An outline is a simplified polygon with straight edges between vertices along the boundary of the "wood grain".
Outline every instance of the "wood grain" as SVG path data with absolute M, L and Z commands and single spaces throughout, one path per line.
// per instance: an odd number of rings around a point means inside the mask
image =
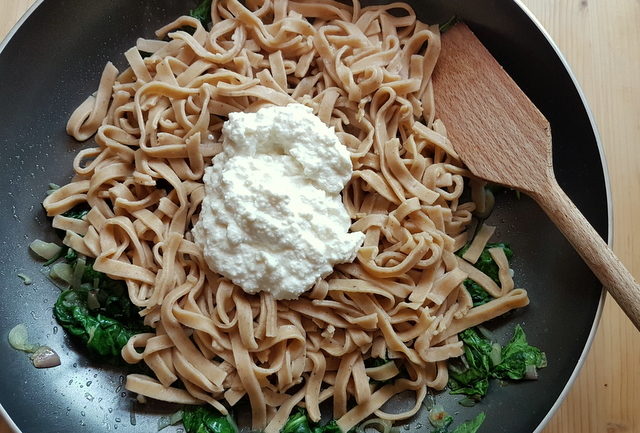
M 640 209 L 640 154 L 637 149 L 640 132 L 640 83 L 637 78 L 640 70 L 640 4 L 637 0 L 619 0 L 612 2 L 589 0 L 523 0 L 547 29 L 565 55 L 586 95 L 597 122 L 608 162 L 614 205 L 614 251 L 636 278 L 640 275 L 640 225 L 637 220 Z M 640 432 L 640 371 L 638 367 L 640 356 L 640 335 L 614 302 L 609 298 L 591 351 L 578 379 L 558 412 L 543 433 L 565 433 L 574 432 L 595 433 Z
M 441 37 L 442 49 L 433 74 L 433 84 L 436 112 L 436 116 L 443 121 L 454 148 L 462 160 L 475 175 L 488 181 L 505 185 L 526 192 L 539 191 L 553 177 L 550 127 L 549 122 L 466 25 L 460 22 Z
M 640 153 L 637 148 L 640 137 L 640 30 L 640 2 L 636 0 L 523 0 L 547 29 L 565 55 L 585 93 L 597 122 L 608 162 L 614 205 L 614 251 L 637 278 L 640 273 L 640 225 L 637 220 L 640 213 Z M 543 433 L 640 433 L 640 367 L 640 335 L 614 302 L 608 299 L 597 336 L 587 361 L 569 395 Z M 34 0 L 1 0 L 0 27 L 0 39 L 4 37 L 19 17 Z M 0 433 L 9 433 L 8 428 L 0 420 Z
M 442 50 L 433 75 L 436 114 L 447 126 L 447 132 L 457 153 L 473 174 L 490 182 L 502 184 L 529 194 L 542 208 L 583 258 L 586 263 L 640 331 L 640 287 L 633 277 L 557 183 L 553 169 L 551 134 L 548 121 L 465 24 L 459 23 L 442 36 Z
M 34 2 L 34 0 L 1 0 L 0 11 L 1 9 L 0 18 L 0 40 L 4 39 L 5 35 L 8 34 L 11 29 L 14 25 L 26 11 Z
M 558 184 L 554 177 L 550 177 L 547 182 L 539 185 L 538 192 L 531 195 L 538 203 L 574 247 L 599 280 L 607 289 L 609 293 L 640 331 L 640 287 L 634 278 L 603 240 L 592 226 Z

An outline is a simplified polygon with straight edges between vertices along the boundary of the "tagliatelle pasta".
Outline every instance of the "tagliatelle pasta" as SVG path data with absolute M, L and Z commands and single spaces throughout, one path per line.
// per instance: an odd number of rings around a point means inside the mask
M 211 30 L 192 17 L 181 17 L 157 31 L 160 40 L 140 40 L 125 55 L 130 67 L 121 73 L 109 62 L 103 72 L 97 92 L 80 105 L 69 120 L 67 131 L 79 141 L 95 135 L 96 147 L 79 151 L 74 161 L 75 179 L 46 197 L 44 205 L 55 227 L 66 231 L 65 244 L 95 260 L 94 269 L 126 282 L 130 298 L 154 332 L 135 335 L 121 351 L 128 363 L 145 362 L 156 376 L 129 375 L 127 389 L 153 398 L 187 404 L 208 403 L 224 413 L 244 397 L 251 403 L 253 428 L 272 433 L 280 429 L 295 406 L 304 405 L 312 421 L 320 420 L 320 403 L 332 398 L 333 416 L 345 432 L 371 414 L 395 421 L 415 415 L 429 388 L 442 390 L 448 381 L 447 360 L 464 352 L 456 333 L 529 303 L 525 290 L 514 288 L 503 250 L 490 251 L 500 269 L 501 287 L 454 253 L 470 239 L 467 229 L 477 204 L 461 201 L 465 177 L 470 177 L 447 138 L 445 126 L 438 120 L 430 78 L 440 50 L 439 29 L 418 21 L 410 7 L 403 3 L 366 7 L 330 1 L 222 0 L 213 2 Z M 220 131 L 229 112 L 254 111 L 268 104 L 284 105 L 295 102 L 307 105 L 334 130 L 351 153 L 355 174 L 343 192 L 343 201 L 353 221 L 352 228 L 367 235 L 354 263 L 336 266 L 335 271 L 298 300 L 276 301 L 267 294 L 249 295 L 209 269 L 191 234 L 204 194 L 202 179 L 204 168 L 221 149 Z M 415 406 L 402 414 L 385 413 L 381 408 L 392 397 L 407 390 L 415 393 Z M 462 282 L 469 276 L 497 299 L 476 308 Z M 66 218 L 62 214 L 82 202 L 92 208 L 83 221 Z M 394 362 L 374 369 L 364 366 L 367 358 L 388 358 Z M 391 382 L 380 386 L 370 380 Z

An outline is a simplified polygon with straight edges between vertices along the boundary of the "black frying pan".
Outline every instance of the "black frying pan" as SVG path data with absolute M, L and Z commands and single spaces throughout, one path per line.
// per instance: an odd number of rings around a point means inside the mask
M 156 416 L 177 410 L 173 406 L 156 402 L 140 406 L 123 390 L 124 372 L 116 367 L 94 363 L 56 327 L 51 308 L 59 292 L 41 273 L 41 265 L 30 256 L 27 244 L 36 238 L 58 241 L 40 205 L 49 182 L 63 184 L 71 178 L 71 158 L 81 146 L 65 134 L 65 124 L 72 110 L 96 89 L 101 70 L 108 59 L 120 66 L 126 65 L 122 54 L 140 36 L 151 37 L 154 30 L 193 7 L 195 3 L 172 0 L 112 0 L 108 1 L 48 0 L 36 8 L 0 52 L 0 197 L 0 241 L 0 402 L 22 432 L 100 432 L 113 430 L 137 432 L 156 432 Z M 507 192 L 497 195 L 498 206 L 491 219 L 499 227 L 495 239 L 511 243 L 515 254 L 516 284 L 530 290 L 531 305 L 489 324 L 504 341 L 515 323 L 523 323 L 531 342 L 546 351 L 550 366 L 541 371 L 539 380 L 503 387 L 493 384 L 488 396 L 474 408 L 464 408 L 447 392 L 437 398 L 456 417 L 456 424 L 484 410 L 488 417 L 480 432 L 529 432 L 541 429 L 571 382 L 591 340 L 602 304 L 601 286 L 571 247 L 531 200 Z M 604 238 L 608 233 L 608 195 L 601 151 L 588 110 L 564 61 L 536 23 L 518 3 L 505 0 L 413 0 L 420 18 L 427 22 L 444 22 L 453 14 L 465 20 L 550 121 L 554 139 L 554 162 L 558 181 Z M 61 355 L 63 366 L 47 370 L 36 370 L 24 354 L 10 349 L 6 337 L 9 330 L 20 322 L 26 323 L 35 341 L 55 347 Z M 411 430 L 429 432 L 424 412 L 411 421 Z M 16 276 L 20 271 L 33 277 L 34 283 L 26 287 Z

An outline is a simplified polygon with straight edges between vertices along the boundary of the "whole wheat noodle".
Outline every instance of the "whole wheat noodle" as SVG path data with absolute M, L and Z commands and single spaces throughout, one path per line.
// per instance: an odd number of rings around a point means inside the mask
M 460 202 L 465 178 L 471 176 L 456 155 L 436 114 L 430 78 L 440 50 L 439 29 L 416 20 L 413 10 L 404 3 L 362 8 L 356 0 L 351 6 L 332 1 L 222 0 L 213 2 L 211 31 L 194 18 L 181 17 L 156 32 L 160 40 L 140 40 L 125 55 L 130 67 L 121 73 L 110 63 L 105 67 L 98 90 L 71 115 L 66 131 L 80 141 L 95 135 L 96 147 L 80 151 L 74 161 L 75 179 L 46 198 L 44 205 L 55 227 L 66 231 L 64 244 L 95 260 L 94 268 L 126 283 L 130 298 L 154 332 L 133 336 L 121 352 L 128 363 L 146 362 L 156 376 L 128 375 L 126 388 L 160 400 L 190 404 L 208 403 L 224 413 L 246 395 L 251 403 L 253 428 L 277 433 L 296 404 L 304 406 L 313 422 L 320 419 L 319 403 L 332 397 L 334 418 L 345 432 L 371 414 L 394 421 L 415 415 L 429 387 L 440 391 L 448 383 L 447 360 L 464 352 L 456 333 L 528 303 L 527 292 L 514 288 L 502 250 L 490 251 L 500 268 L 501 287 L 453 253 L 468 241 L 468 227 L 476 204 Z M 190 231 L 197 220 L 203 193 L 202 170 L 220 150 L 220 130 L 230 111 L 254 111 L 269 104 L 284 105 L 295 102 L 310 106 L 351 151 L 354 176 L 343 192 L 343 201 L 353 221 L 352 230 L 362 230 L 367 237 L 354 263 L 343 265 L 296 301 L 274 301 L 269 294 L 249 295 L 209 269 Z M 415 392 L 415 406 L 402 414 L 385 413 L 379 408 L 395 395 L 408 390 Z M 475 309 L 463 282 L 470 275 L 496 299 Z M 92 208 L 82 221 L 61 214 L 82 202 Z M 387 358 L 394 361 L 373 369 L 365 366 L 367 358 Z M 474 199 L 482 195 L 482 185 L 474 181 Z M 171 386 L 180 381 L 184 389 Z

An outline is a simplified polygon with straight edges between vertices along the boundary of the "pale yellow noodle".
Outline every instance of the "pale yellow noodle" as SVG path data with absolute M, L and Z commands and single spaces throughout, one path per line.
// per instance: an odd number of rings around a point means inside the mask
M 528 303 L 526 291 L 514 287 L 502 249 L 490 251 L 499 266 L 501 287 L 453 252 L 466 243 L 475 202 L 460 203 L 465 177 L 469 177 L 438 119 L 430 79 L 440 51 L 440 30 L 417 21 L 413 10 L 404 3 L 367 7 L 331 1 L 287 0 L 248 1 L 222 0 L 213 3 L 211 31 L 191 17 L 181 17 L 156 32 L 164 41 L 140 40 L 125 54 L 130 67 L 120 74 L 110 62 L 106 67 L 97 90 L 72 114 L 66 130 L 80 141 L 95 135 L 96 147 L 80 151 L 74 162 L 75 179 L 43 200 L 55 227 L 66 231 L 64 243 L 95 260 L 94 269 L 126 282 L 130 298 L 154 332 L 133 336 L 121 353 L 128 363 L 146 362 L 156 377 L 129 375 L 127 389 L 152 398 L 188 404 L 209 403 L 223 412 L 246 396 L 251 403 L 253 428 L 277 433 L 295 405 L 305 406 L 312 421 L 320 420 L 320 403 L 333 396 L 333 415 L 345 432 L 371 414 L 392 420 L 407 419 L 418 410 L 428 387 L 441 390 L 449 379 L 445 360 L 463 354 L 456 333 Z M 201 174 L 221 148 L 221 127 L 230 112 L 253 111 L 270 104 L 283 105 L 294 102 L 305 104 L 334 130 L 351 153 L 355 173 L 343 193 L 343 202 L 353 221 L 352 228 L 367 235 L 354 263 L 336 266 L 335 272 L 296 301 L 275 301 L 269 294 L 249 295 L 209 269 L 191 234 L 204 194 Z M 415 393 L 415 408 L 393 415 L 379 410 L 386 401 L 405 390 Z M 476 308 L 462 283 L 469 276 L 497 299 Z M 86 202 L 92 209 L 82 221 L 61 216 L 65 211 Z M 365 361 L 371 357 L 390 358 L 395 361 L 378 368 L 365 368 Z M 483 184 L 473 179 L 473 194 L 484 210 Z M 468 252 L 473 262 L 490 234 Z M 393 382 L 374 386 L 372 380 Z M 402 369 L 409 377 L 397 378 Z

